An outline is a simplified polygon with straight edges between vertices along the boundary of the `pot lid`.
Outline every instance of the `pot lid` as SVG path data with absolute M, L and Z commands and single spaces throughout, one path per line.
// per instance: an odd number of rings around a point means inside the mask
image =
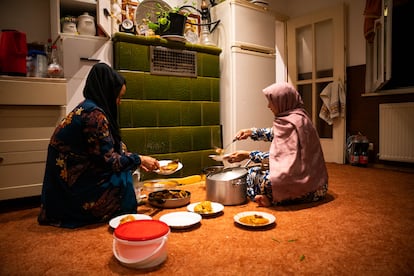
M 123 240 L 134 241 L 145 241 L 154 239 L 159 238 L 169 233 L 170 229 L 168 225 L 162 221 L 156 220 L 134 220 L 136 221 L 131 221 L 120 225 L 115 229 L 114 234 L 115 237 Z
M 242 177 L 247 174 L 247 170 L 248 169 L 244 168 L 236 167 L 238 168 L 233 168 L 223 169 L 225 170 L 217 173 L 213 173 L 207 176 L 207 178 L 211 180 L 226 181 L 236 179 Z

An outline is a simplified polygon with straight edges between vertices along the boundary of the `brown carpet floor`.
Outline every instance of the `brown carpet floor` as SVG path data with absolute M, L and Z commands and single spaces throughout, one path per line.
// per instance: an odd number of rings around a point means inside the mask
M 329 194 L 326 200 L 317 204 L 305 204 L 285 207 L 259 208 L 252 202 L 238 206 L 226 206 L 222 215 L 201 220 L 201 224 L 184 231 L 172 231 L 168 238 L 168 258 L 161 266 L 143 271 L 124 267 L 114 257 L 112 251 L 112 233 L 107 224 L 96 225 L 74 230 L 37 225 L 38 204 L 16 207 L 5 204 L 1 204 L 0 221 L 0 275 L 219 275 L 414 275 L 414 174 L 381 169 L 353 167 L 349 165 L 327 164 L 330 179 Z M 276 216 L 276 225 L 259 231 L 242 228 L 234 224 L 233 217 L 237 213 L 250 210 L 266 211 Z M 204 182 L 181 187 L 192 192 L 191 203 L 203 200 L 205 196 Z M 175 209 L 166 209 L 154 215 L 155 220 L 163 214 L 175 211 L 185 211 L 186 207 Z M 139 212 L 151 212 L 152 208 L 140 205 Z

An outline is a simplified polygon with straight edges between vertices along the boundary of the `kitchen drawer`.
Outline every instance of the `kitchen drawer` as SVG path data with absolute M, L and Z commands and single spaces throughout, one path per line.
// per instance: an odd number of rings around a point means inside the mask
M 5 140 L 0 140 L 0 175 L 2 180 L 0 182 L 0 200 L 31 196 L 40 195 L 43 179 L 49 139 L 24 139 L 15 141 Z
M 0 104 L 3 105 L 65 105 L 66 101 L 66 80 L 64 79 L 43 78 L 21 77 L 14 77 L 0 76 Z

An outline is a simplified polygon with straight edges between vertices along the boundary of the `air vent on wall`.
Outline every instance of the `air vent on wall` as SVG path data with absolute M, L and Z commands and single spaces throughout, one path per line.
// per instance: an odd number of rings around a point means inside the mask
M 197 77 L 197 59 L 195 51 L 182 50 L 172 49 L 160 46 L 150 46 L 151 56 L 151 74 L 180 76 Z

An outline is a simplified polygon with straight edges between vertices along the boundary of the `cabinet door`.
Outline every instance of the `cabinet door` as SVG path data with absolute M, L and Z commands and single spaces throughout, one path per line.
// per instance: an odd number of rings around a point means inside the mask
M 61 49 L 62 63 L 64 70 L 64 74 L 65 78 L 69 79 L 76 76 L 77 72 L 84 67 L 90 67 L 97 62 L 104 62 L 110 65 L 112 64 L 112 45 L 111 41 L 106 40 L 102 39 L 88 38 L 76 37 L 62 37 L 60 40 L 61 45 L 57 48 Z M 79 77 L 86 77 L 86 75 L 78 76 Z
M 101 31 L 105 34 L 107 38 L 111 36 L 111 28 L 112 20 L 111 16 L 107 16 L 104 14 L 109 14 L 111 11 L 111 0 L 75 0 L 50 0 L 50 8 L 51 28 L 51 32 L 53 40 L 57 38 L 61 33 L 61 23 L 60 18 L 67 15 L 78 16 L 86 12 L 92 15 L 96 15 L 95 17 L 97 25 Z M 64 34 L 67 35 L 72 35 L 70 34 Z M 100 33 L 99 31 L 96 33 Z M 104 11 L 107 10 L 108 12 Z
M 96 13 L 97 17 L 96 18 L 98 27 L 100 27 L 107 37 L 111 37 L 112 33 L 111 32 L 112 20 L 111 16 L 107 16 L 106 14 L 109 14 L 111 11 L 110 1 L 108 0 L 98 0 L 97 3 L 97 8 Z

